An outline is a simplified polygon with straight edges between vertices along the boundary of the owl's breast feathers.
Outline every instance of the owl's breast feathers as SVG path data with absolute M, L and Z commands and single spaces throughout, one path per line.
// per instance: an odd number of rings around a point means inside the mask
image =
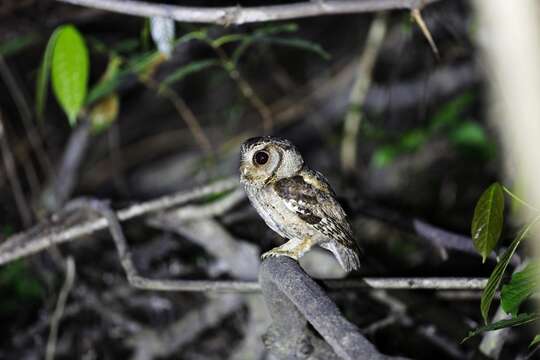
M 306 168 L 295 176 L 278 180 L 273 183 L 274 190 L 290 210 L 296 213 L 300 219 L 311 225 L 329 240 L 334 240 L 340 244 L 349 248 L 360 251 L 353 237 L 351 228 L 346 218 L 346 215 L 340 204 L 336 201 L 335 195 L 325 178 L 319 173 Z

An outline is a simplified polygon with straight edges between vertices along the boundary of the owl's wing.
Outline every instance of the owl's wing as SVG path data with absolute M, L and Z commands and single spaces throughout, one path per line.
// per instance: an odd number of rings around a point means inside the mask
M 279 180 L 274 183 L 274 188 L 279 196 L 290 210 L 295 212 L 301 219 L 310 224 L 317 230 L 327 237 L 336 241 L 341 245 L 357 250 L 358 248 L 352 234 L 351 228 L 346 218 L 346 215 L 340 204 L 336 201 L 335 195 L 325 178 L 320 173 L 310 170 L 303 170 L 296 176 Z

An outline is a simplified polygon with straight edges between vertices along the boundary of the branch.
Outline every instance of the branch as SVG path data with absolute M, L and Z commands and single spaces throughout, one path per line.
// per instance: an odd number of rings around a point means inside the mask
M 0 244 L 0 265 L 2 265 L 22 257 L 30 255 L 48 248 L 52 245 L 70 241 L 106 228 L 107 228 L 107 220 L 102 216 L 97 219 L 79 223 L 69 227 L 58 226 L 50 228 L 46 224 L 32 229 L 26 232 L 15 235 L 9 238 L 4 242 Z M 117 212 L 118 221 L 123 221 L 152 212 L 154 212 L 176 206 L 214 194 L 229 191 L 234 189 L 238 186 L 238 182 L 237 178 L 228 178 L 205 186 L 163 197 L 153 200 L 136 204 Z
M 324 292 L 322 288 L 299 267 L 298 263 L 287 257 L 266 258 L 262 263 L 259 278 L 266 304 L 273 320 L 273 324 L 270 330 L 272 338 L 266 337 L 265 343 L 269 345 L 274 355 L 281 357 L 300 354 L 305 358 L 311 357 L 328 359 L 336 356 L 329 356 L 329 349 L 325 349 L 325 343 L 313 341 L 312 333 L 307 328 L 308 321 L 330 346 L 335 353 L 342 359 L 387 359 L 388 357 L 378 352 L 376 348 L 362 335 L 357 327 L 344 318 L 335 304 Z
M 436 2 L 441 0 L 365 0 L 347 1 L 343 0 L 327 1 L 315 1 L 278 5 L 246 7 L 194 7 L 157 4 L 141 1 L 126 0 L 122 1 L 114 0 L 57 0 L 61 2 L 136 16 L 147 17 L 163 17 L 183 22 L 204 23 L 214 23 L 224 25 L 241 24 L 259 22 L 283 20 L 328 15 L 373 12 L 397 9 L 406 9 L 411 10 L 420 8 L 425 5 Z

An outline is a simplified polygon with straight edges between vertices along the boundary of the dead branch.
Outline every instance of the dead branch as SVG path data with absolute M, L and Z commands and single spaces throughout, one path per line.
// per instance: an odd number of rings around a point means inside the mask
M 271 332 L 272 338 L 266 337 L 266 344 L 276 356 L 280 356 L 293 354 L 303 356 L 297 358 L 307 358 L 312 355 L 321 359 L 335 358 L 335 356 L 329 357 L 328 351 L 323 344 L 313 341 L 307 326 L 308 321 L 330 346 L 333 351 L 342 359 L 387 359 L 390 358 L 378 352 L 374 346 L 362 335 L 357 327 L 344 318 L 336 306 L 317 283 L 304 272 L 295 261 L 287 257 L 266 258 L 262 263 L 259 279 L 265 300 L 273 321 Z
M 285 20 L 317 16 L 373 12 L 400 9 L 412 10 L 440 0 L 357 0 L 353 1 L 339 0 L 327 1 L 321 0 L 279 5 L 244 7 L 239 6 L 227 7 L 200 7 L 178 6 L 162 4 L 157 4 L 141 1 L 126 0 L 122 1 L 114 0 L 57 0 L 62 2 L 135 16 L 148 17 L 158 16 L 172 19 L 183 22 L 204 23 L 214 23 L 224 25 L 241 24 L 259 22 Z
M 96 219 L 66 227 L 54 223 L 44 229 L 40 227 L 12 236 L 0 245 L 0 265 L 4 264 L 22 257 L 44 250 L 52 245 L 70 241 L 106 228 L 107 226 L 107 221 L 103 216 Z M 135 204 L 118 212 L 117 214 L 119 221 L 123 221 L 152 212 L 162 210 L 196 200 L 208 195 L 232 190 L 239 185 L 237 178 L 228 178 L 209 185 L 187 191 L 165 196 L 157 199 L 141 203 Z

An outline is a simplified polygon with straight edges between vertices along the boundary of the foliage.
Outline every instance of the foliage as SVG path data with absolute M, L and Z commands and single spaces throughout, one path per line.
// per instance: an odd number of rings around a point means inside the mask
M 515 316 L 518 314 L 519 307 L 523 301 L 530 297 L 535 292 L 539 289 L 540 281 L 539 273 L 540 267 L 540 263 L 536 262 L 527 264 L 524 270 L 514 273 L 510 282 L 502 287 L 501 296 L 502 301 L 501 304 L 504 311 Z
M 15 37 L 11 39 L 0 44 L 0 56 L 7 57 L 12 56 L 16 54 L 25 49 L 31 45 L 35 44 L 38 40 L 38 36 L 35 34 L 24 35 Z
M 38 118 L 42 118 L 47 94 L 47 89 L 50 70 L 53 91 L 58 102 L 66 114 L 68 118 L 70 125 L 74 126 L 84 104 L 86 97 L 88 85 L 89 69 L 89 54 L 83 37 L 73 25 L 63 25 L 56 29 L 48 42 L 38 76 L 36 87 L 36 111 Z
M 462 113 L 472 102 L 474 98 L 471 93 L 465 93 L 449 101 L 430 118 L 426 126 L 413 129 L 394 139 L 389 139 L 385 132 L 374 128 L 372 124 L 365 122 L 363 129 L 364 134 L 385 143 L 376 149 L 372 155 L 371 164 L 376 167 L 383 167 L 389 165 L 400 155 L 417 151 L 430 140 L 437 136 L 445 136 L 458 151 L 486 157 L 490 157 L 493 152 L 494 145 L 489 141 L 484 129 L 477 122 L 463 117 Z
M 52 54 L 51 67 L 51 76 L 53 90 L 58 101 L 68 117 L 70 124 L 74 125 L 85 100 L 87 91 L 89 72 L 89 57 L 85 42 L 81 35 L 75 27 L 71 25 L 66 25 L 58 29 L 55 37 Z
M 495 182 L 481 196 L 476 206 L 471 228 L 475 248 L 482 256 L 484 261 L 497 245 L 503 225 L 504 193 L 508 194 L 513 200 L 521 205 L 525 205 L 536 212 L 536 216 L 522 227 L 513 241 L 500 258 L 489 278 L 482 295 L 480 307 L 482 316 L 486 325 L 471 331 L 464 341 L 483 332 L 530 323 L 539 319 L 540 315 L 536 314 L 519 313 L 520 305 L 533 294 L 538 293 L 539 278 L 538 273 L 540 263 L 536 261 L 530 263 L 521 271 L 514 273 L 510 282 L 502 287 L 501 296 L 501 305 L 503 309 L 511 317 L 489 324 L 488 321 L 489 311 L 496 292 L 499 288 L 506 270 L 521 241 L 526 238 L 530 231 L 540 220 L 540 212 L 506 188 Z M 530 345 L 538 343 L 540 339 L 537 335 Z
M 44 293 L 44 289 L 41 284 L 30 272 L 23 261 L 17 261 L 12 263 L 11 263 L 0 269 L 0 292 L 4 293 L 0 301 L 0 311 L 5 312 L 12 311 L 17 308 L 17 305 L 22 302 L 35 301 L 41 298 Z
M 495 247 L 499 239 L 502 229 L 503 221 L 504 199 L 504 194 L 500 183 L 493 183 L 482 195 L 476 205 L 471 228 L 471 232 L 473 243 L 476 249 L 482 256 L 483 263 Z

